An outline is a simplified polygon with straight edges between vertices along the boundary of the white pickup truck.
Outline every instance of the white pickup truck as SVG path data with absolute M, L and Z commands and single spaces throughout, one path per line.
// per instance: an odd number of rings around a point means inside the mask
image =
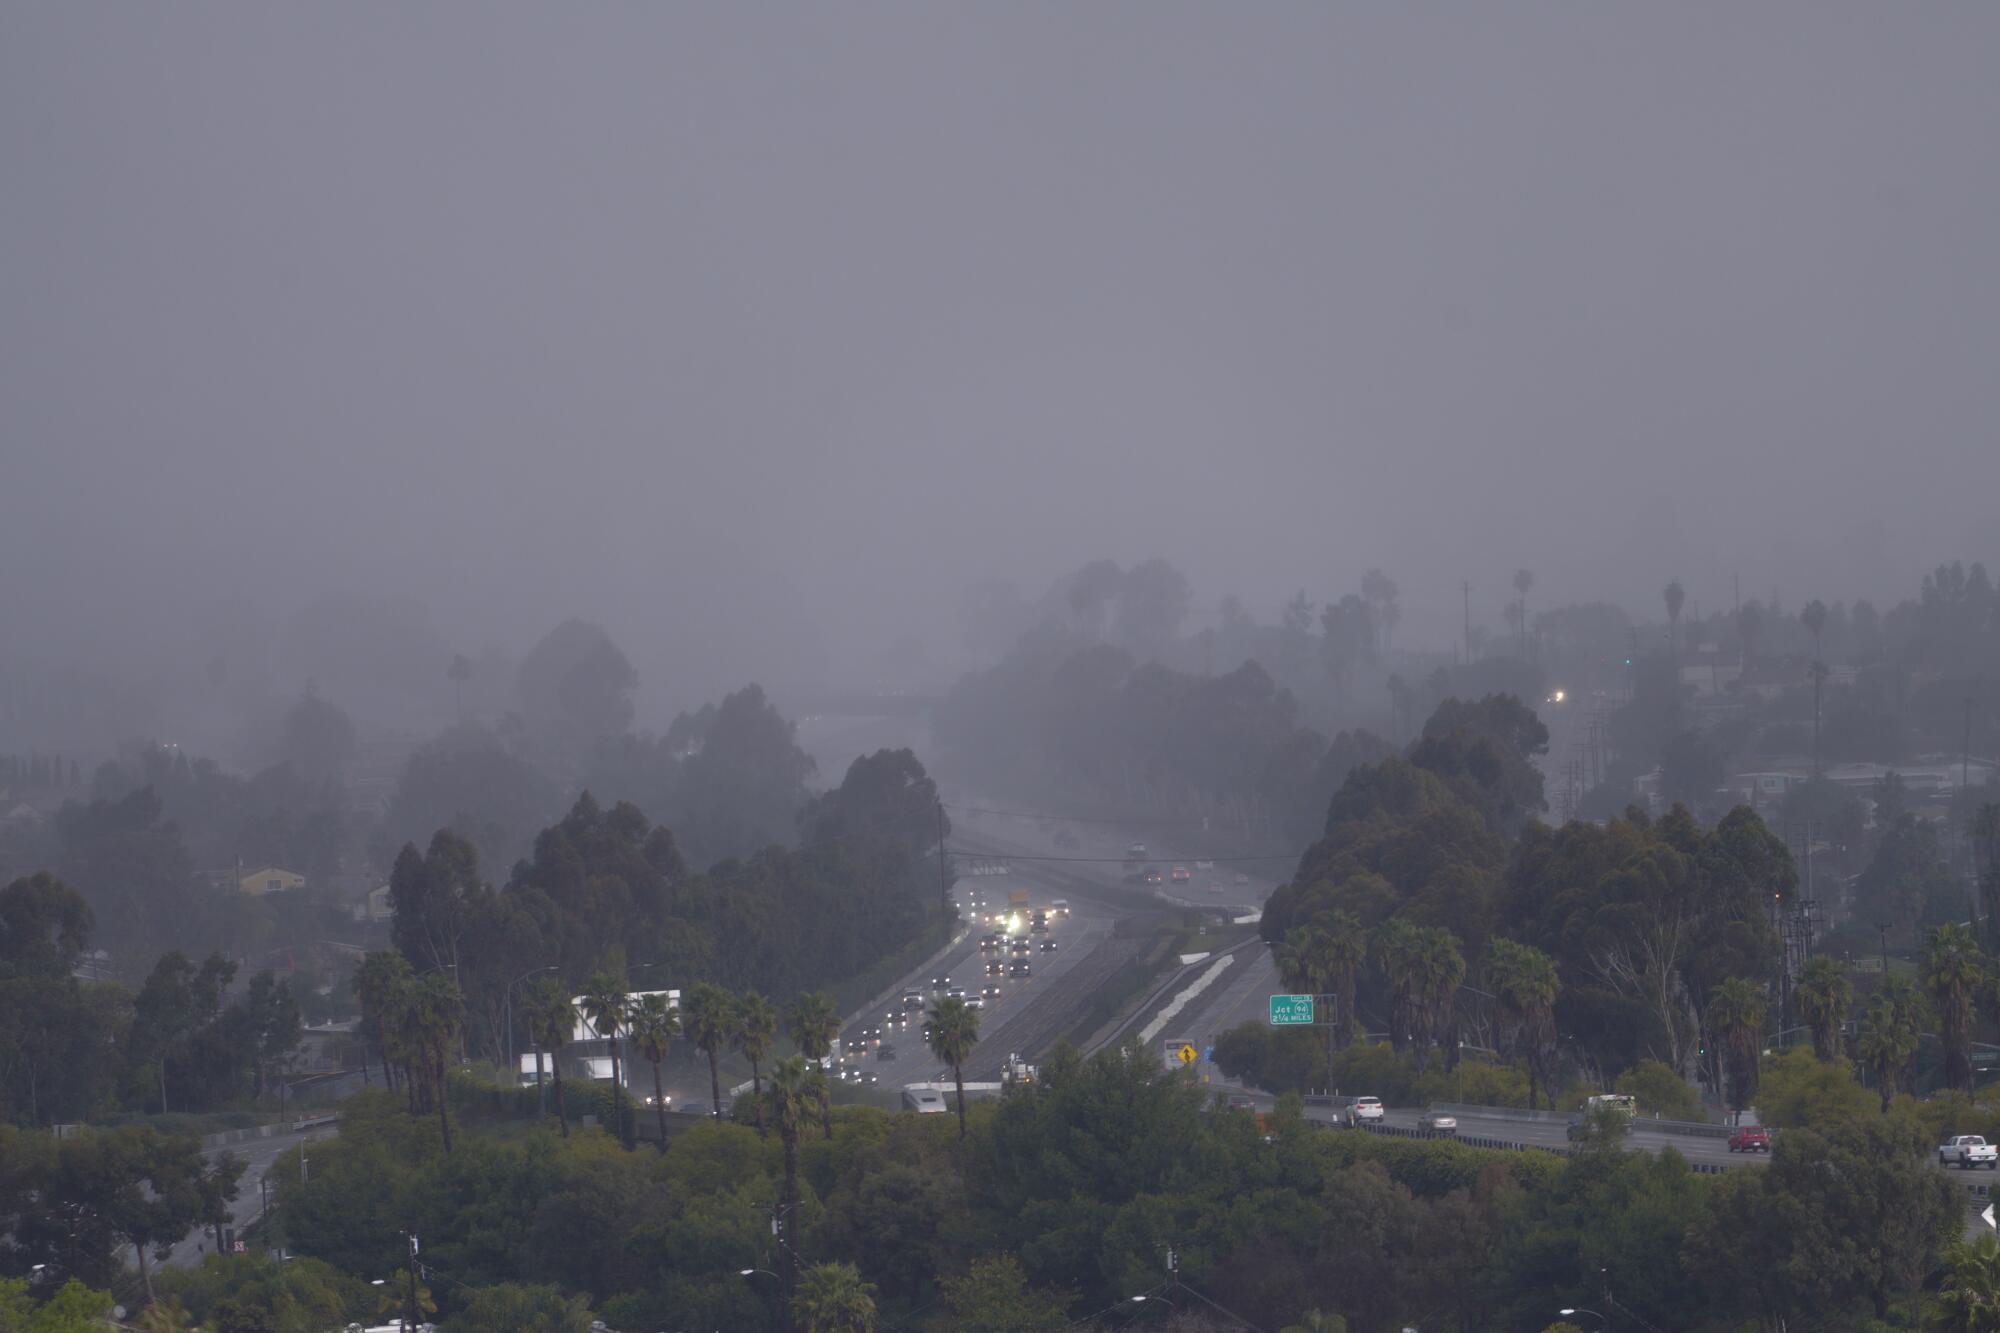
M 1991 1170 L 2000 1169 L 2000 1150 L 1980 1136 L 1956 1136 L 1946 1140 L 1938 1149 L 1938 1159 L 1940 1167 L 1955 1164 L 1962 1169 L 1981 1167 Z

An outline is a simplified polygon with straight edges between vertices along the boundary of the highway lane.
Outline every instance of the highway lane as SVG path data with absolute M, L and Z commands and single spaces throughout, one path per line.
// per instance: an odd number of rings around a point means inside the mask
M 970 1082 L 993 1079 L 1008 1052 L 1020 1049 L 1030 1028 L 1037 1024 L 1037 1006 L 1066 990 L 1061 981 L 1080 968 L 1091 969 L 1098 951 L 1109 942 L 1116 915 L 1092 904 L 1073 899 L 1069 917 L 1052 919 L 1047 935 L 1028 934 L 1030 976 L 1021 979 L 1003 975 L 1012 953 L 980 953 L 978 939 L 994 928 L 978 923 L 980 913 L 1005 907 L 1010 889 L 1027 887 L 1034 906 L 1045 908 L 1064 893 L 1035 883 L 1032 872 L 990 876 L 961 876 L 954 889 L 967 926 L 950 946 L 876 1002 L 850 1016 L 841 1033 L 841 1053 L 848 1068 L 875 1072 L 879 1087 L 892 1090 L 911 1083 L 947 1080 L 951 1073 L 932 1056 L 922 1038 L 923 1014 L 930 1006 L 938 977 L 976 997 L 989 985 L 999 987 L 1001 998 L 981 1008 L 979 1047 L 965 1074 Z M 925 1011 L 902 1011 L 899 1001 L 904 990 L 918 990 L 925 996 Z M 882 1041 L 894 1050 L 888 1060 L 865 1034 L 868 1028 L 882 1028 Z M 987 976 L 987 961 L 1001 961 L 1003 976 Z M 1055 952 L 1044 952 L 1040 944 L 1046 938 L 1056 942 Z M 864 1047 L 850 1053 L 850 1042 Z

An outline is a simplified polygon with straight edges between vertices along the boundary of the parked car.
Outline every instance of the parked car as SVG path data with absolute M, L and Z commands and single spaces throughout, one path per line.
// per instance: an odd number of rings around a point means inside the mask
M 1427 1110 L 1418 1120 L 1418 1129 L 1426 1132 L 1456 1134 L 1458 1126 L 1455 1116 L 1434 1110 Z
M 1977 1135 L 1950 1137 L 1938 1150 L 1939 1166 L 1955 1164 L 1962 1169 L 1982 1168 L 1993 1170 L 2000 1167 L 2000 1150 Z
M 1759 1151 L 1767 1153 L 1771 1152 L 1771 1138 L 1767 1128 L 1760 1126 L 1746 1126 L 1735 1129 L 1727 1139 L 1728 1152 L 1746 1152 Z
M 1349 1127 L 1358 1127 L 1364 1124 L 1381 1123 L 1387 1111 L 1379 1097 L 1361 1096 L 1355 1098 L 1346 1110 L 1346 1122 Z

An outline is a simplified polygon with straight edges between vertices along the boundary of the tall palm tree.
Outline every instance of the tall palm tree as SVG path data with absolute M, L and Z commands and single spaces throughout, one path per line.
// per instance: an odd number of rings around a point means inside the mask
M 663 1155 L 666 1150 L 666 1111 L 661 1070 L 671 1042 L 680 1032 L 679 1012 L 662 993 L 652 992 L 639 996 L 628 1017 L 628 1033 L 635 1048 L 652 1066 L 655 1089 L 654 1102 L 660 1135 L 659 1150 Z
M 1842 1029 L 1852 1003 L 1852 988 L 1842 965 L 1830 955 L 1819 953 L 1806 962 L 1794 991 L 1800 1013 L 1812 1031 L 1815 1054 L 1821 1060 L 1831 1062 L 1840 1057 Z
M 1857 1051 L 1876 1078 L 1882 1111 L 1886 1112 L 1896 1091 L 1909 1089 L 1913 1083 L 1913 1064 L 1926 1017 L 1924 999 L 1913 983 L 1901 976 L 1888 976 L 1870 1000 L 1865 1017 L 1865 1026 L 1857 1041 Z
M 1723 1048 L 1728 1068 L 1733 1110 L 1740 1111 L 1750 1104 L 1756 1091 L 1763 1030 L 1767 1009 L 1762 987 L 1744 978 L 1728 978 L 1711 992 L 1708 1020 Z
M 455 1049 L 462 1028 L 464 1004 L 455 980 L 440 971 L 422 976 L 412 991 L 412 1002 L 406 1014 L 405 1029 L 410 1035 L 411 1044 L 425 1068 L 439 1117 L 444 1151 L 449 1156 L 453 1145 L 449 1118 L 446 1069 L 449 1053 Z
M 564 1089 L 559 1056 L 561 1050 L 571 1038 L 574 1028 L 574 1011 L 569 997 L 558 979 L 553 977 L 542 977 L 530 984 L 526 991 L 524 1010 L 532 1038 L 538 1047 L 537 1068 L 538 1091 L 541 1077 L 541 1052 L 547 1052 L 552 1072 L 562 1138 L 569 1137 Z
M 361 1007 L 361 1026 L 365 1040 L 374 1045 L 380 1057 L 387 1086 L 393 1090 L 395 1083 L 394 1066 L 390 1051 L 402 1003 L 400 994 L 413 980 L 413 974 L 403 954 L 392 950 L 370 952 L 355 969 L 352 987 Z
M 1419 1046 L 1418 1063 L 1420 1073 L 1426 1064 L 1426 1048 L 1429 1043 L 1437 1043 L 1447 1070 L 1455 1068 L 1458 1058 L 1458 1041 L 1456 1015 L 1456 996 L 1465 976 L 1465 964 L 1455 936 L 1444 926 L 1419 928 L 1417 956 L 1420 978 L 1419 1005 L 1426 1046 Z
M 2000 803 L 1986 802 L 1980 805 L 1969 821 L 1967 831 L 1971 839 L 1978 871 L 1978 883 L 1981 909 L 1985 920 L 1989 942 L 1995 948 L 2000 950 Z
M 781 1257 L 787 1291 L 793 1290 L 796 1284 L 798 1195 L 797 1184 L 797 1150 L 800 1132 L 812 1107 L 813 1097 L 808 1066 L 802 1057 L 794 1056 L 782 1060 L 775 1066 L 771 1083 L 772 1110 L 783 1148 L 785 1219 Z
M 1367 955 L 1367 936 L 1359 920 L 1346 910 L 1334 910 L 1315 918 L 1314 952 L 1317 972 L 1334 998 L 1336 1011 L 1331 1032 L 1334 1045 L 1343 1048 L 1352 1043 L 1355 1030 L 1354 1008 L 1358 977 Z
M 966 1136 L 966 1109 L 963 1087 L 962 1066 L 978 1042 L 978 1011 L 967 1006 L 962 998 L 947 996 L 936 1003 L 925 1023 L 923 1033 L 927 1045 L 936 1058 L 952 1067 L 958 1102 L 961 1138 Z
M 1538 1107 L 1538 1092 L 1545 1079 L 1548 1061 L 1554 1045 L 1553 1006 L 1562 986 L 1555 962 L 1538 948 L 1496 936 L 1490 944 L 1486 964 L 1487 977 L 1501 1008 L 1503 1022 L 1511 1037 L 1511 1046 L 1527 1065 L 1531 1111 Z
M 753 989 L 742 995 L 736 1002 L 732 1040 L 735 1048 L 749 1060 L 753 1073 L 753 1103 L 758 1131 L 765 1131 L 761 1063 L 776 1035 L 778 1024 L 777 1012 L 767 999 Z
M 862 1280 L 858 1266 L 848 1263 L 824 1263 L 806 1270 L 792 1301 L 792 1312 L 798 1333 L 875 1333 L 878 1325 L 872 1285 Z
M 598 972 L 586 982 L 580 1006 L 593 1032 L 599 1037 L 608 1041 L 613 1066 L 612 1095 L 617 1132 L 622 1140 L 626 1139 L 625 1097 L 622 1070 L 620 1036 L 628 1020 L 631 1002 L 625 986 L 607 973 Z
M 831 999 L 820 992 L 803 992 L 794 997 L 787 1019 L 787 1026 L 798 1051 L 823 1074 L 825 1061 L 831 1053 L 839 1031 L 841 1017 Z M 821 1101 L 823 1137 L 831 1140 L 830 1096 Z
M 1282 985 L 1292 992 L 1312 993 L 1317 990 L 1318 979 L 1313 970 L 1312 931 L 1306 926 L 1297 926 L 1287 931 L 1284 937 L 1272 948 L 1273 961 Z
M 1979 1234 L 1972 1242 L 1953 1245 L 1944 1255 L 1947 1271 L 1938 1293 L 1938 1304 L 1927 1327 L 1942 1333 L 1987 1333 L 2000 1328 L 2000 1237 L 1990 1231 Z
M 1528 621 L 1526 609 L 1526 598 L 1534 583 L 1534 577 L 1531 571 L 1525 568 L 1518 569 L 1513 578 L 1513 585 L 1517 592 L 1518 619 L 1521 638 L 1521 655 L 1524 661 L 1528 656 Z
M 733 1029 L 734 1002 L 729 992 L 711 982 L 700 982 L 690 987 L 683 999 L 682 1026 L 684 1036 L 706 1055 L 711 1075 L 713 1117 L 719 1120 L 722 1115 L 718 1062 L 719 1053 L 729 1043 Z
M 1415 1037 L 1420 1021 L 1418 1015 L 1420 981 L 1415 966 L 1417 952 L 1420 946 L 1416 927 L 1405 918 L 1391 918 L 1375 930 L 1373 948 L 1377 967 L 1387 984 L 1391 999 L 1390 1036 L 1392 1048 L 1398 1052 L 1404 1051 Z
M 1987 981 L 1987 961 L 1970 931 L 1959 923 L 1950 923 L 1930 931 L 1921 964 L 1921 980 L 1938 1011 L 1944 1056 L 1945 1083 L 1970 1095 L 1972 1084 L 1970 1049 L 1974 1002 Z

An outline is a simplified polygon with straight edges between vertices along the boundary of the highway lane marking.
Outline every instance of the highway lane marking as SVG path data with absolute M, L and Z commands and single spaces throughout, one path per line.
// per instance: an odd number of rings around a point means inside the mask
M 1174 1019 L 1189 1002 L 1201 994 L 1233 962 L 1233 955 L 1223 954 L 1195 981 L 1182 991 L 1141 1030 L 1139 1037 L 1141 1044 L 1149 1043 Z

